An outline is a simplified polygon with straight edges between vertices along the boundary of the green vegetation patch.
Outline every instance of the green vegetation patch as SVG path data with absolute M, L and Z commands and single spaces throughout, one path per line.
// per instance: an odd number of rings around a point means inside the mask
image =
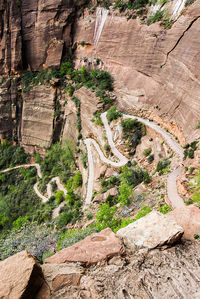
M 14 228 L 10 230 L 5 234 L 0 234 L 0 260 L 3 260 L 10 256 L 11 256 L 23 250 L 28 250 L 41 264 L 43 254 L 47 251 L 55 251 L 56 247 L 57 239 L 57 234 L 53 229 L 51 225 L 43 224 L 38 225 L 37 221 L 32 223 L 28 221 L 22 225 L 19 229 Z
M 184 159 L 188 158 L 187 157 L 191 159 L 195 158 L 194 157 L 194 155 L 195 151 L 199 148 L 198 147 L 197 145 L 199 141 L 193 141 L 192 143 L 188 144 L 184 147 Z
M 7 140 L 3 140 L 0 145 L 0 169 L 12 168 L 13 167 L 17 165 L 24 164 L 26 164 L 29 160 L 30 159 L 29 155 L 26 155 L 23 148 L 19 146 L 14 146 L 10 144 Z
M 133 222 L 143 217 L 152 211 L 152 208 L 147 206 L 142 206 L 142 207 L 137 214 L 133 219 L 128 218 L 126 219 L 121 219 L 118 214 L 117 211 L 117 207 L 112 207 L 107 203 L 103 203 L 99 208 L 98 212 L 96 216 L 96 227 L 98 230 L 102 230 L 106 228 L 107 227 L 109 227 L 115 232 Z
M 129 150 L 129 154 L 132 155 L 134 155 L 136 150 L 137 145 L 141 142 L 141 138 L 146 135 L 146 128 L 144 124 L 140 122 L 136 119 L 127 119 L 123 120 L 122 118 L 121 123 L 121 125 L 123 130 L 123 134 L 124 134 L 123 138 L 127 140 L 127 149 Z
M 198 171 L 198 172 L 193 179 L 195 181 L 190 184 L 190 185 L 192 193 L 192 199 L 190 203 L 197 202 L 199 205 L 200 208 L 200 167 Z
M 0 231 L 11 228 L 13 226 L 17 228 L 20 226 L 20 223 L 26 221 L 27 219 L 41 223 L 51 219 L 51 214 L 53 209 L 55 205 L 49 201 L 45 204 L 42 204 L 40 199 L 38 198 L 33 189 L 33 186 L 36 182 L 37 175 L 35 167 L 31 167 L 26 169 L 22 168 L 10 171 L 11 172 L 3 173 L 0 176 Z
M 39 160 L 40 162 L 42 172 L 43 176 L 42 181 L 45 181 L 45 183 L 53 177 L 55 176 L 59 176 L 63 182 L 64 183 L 66 184 L 68 180 L 72 175 L 76 167 L 76 163 L 75 158 L 76 149 L 72 141 L 68 140 L 64 140 L 66 141 L 62 144 L 58 142 L 52 145 L 52 146 L 47 152 L 44 158 Z
M 85 238 L 95 232 L 97 232 L 97 230 L 95 226 L 90 226 L 84 229 L 74 229 L 66 230 L 64 233 L 60 234 L 57 245 L 58 250 L 69 247 Z
M 107 112 L 107 118 L 109 122 L 118 118 L 122 115 L 121 113 L 117 111 L 116 106 L 114 106 L 114 105 L 110 107 Z
M 158 162 L 155 172 L 159 172 L 159 175 L 163 175 L 162 174 L 170 171 L 169 169 L 171 162 L 168 158 L 166 158 Z

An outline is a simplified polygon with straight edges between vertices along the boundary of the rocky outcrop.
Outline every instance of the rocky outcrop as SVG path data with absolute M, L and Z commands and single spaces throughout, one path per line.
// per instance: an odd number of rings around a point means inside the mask
M 22 141 L 22 145 L 49 147 L 51 144 L 53 133 L 54 108 L 55 96 L 55 90 L 43 85 L 35 86 L 35 87 L 23 96 L 24 104 L 23 102 L 22 125 L 21 135 Z
M 14 71 L 22 67 L 22 51 L 21 53 L 22 45 L 21 24 L 21 20 L 20 9 L 17 4 L 17 1 L 7 0 L 1 0 L 0 3 L 0 74 L 4 74 L 10 71 Z
M 184 231 L 184 235 L 183 236 L 184 238 L 193 240 L 194 238 L 194 234 L 200 234 L 200 209 L 196 207 L 192 206 L 188 206 L 188 207 L 179 208 L 174 210 L 168 214 L 168 217 L 175 220 L 177 224 L 181 226 L 182 227 Z
M 140 298 L 148 299 L 151 298 L 157 299 L 164 298 L 178 298 L 199 299 L 199 278 L 200 274 L 199 267 L 199 259 L 200 249 L 199 242 L 188 242 L 182 243 L 170 248 L 165 248 L 165 250 L 156 249 L 149 251 L 145 249 L 141 249 L 135 254 L 129 252 L 122 256 L 115 256 L 106 263 L 94 265 L 86 270 L 82 275 L 80 282 L 72 284 L 61 285 L 61 288 L 51 294 L 51 299 L 74 299 L 78 298 L 91 299 L 100 299 L 104 298 L 115 299 Z M 79 272 L 76 265 L 74 274 Z M 47 273 L 44 269 L 44 275 L 47 279 Z M 48 276 L 50 280 L 55 276 Z M 52 268 L 57 267 L 57 265 L 52 265 Z M 48 264 L 41 267 L 49 266 Z M 70 270 L 71 264 L 68 267 Z M 61 263 L 59 266 L 63 266 Z
M 5 139 L 11 137 L 12 131 L 12 113 L 10 93 L 8 89 L 10 88 L 10 80 L 8 80 L 1 86 L 0 91 L 0 137 L 1 139 Z
M 127 21 L 126 16 L 122 16 L 118 13 L 112 12 L 107 16 L 98 44 L 94 47 L 95 40 L 94 35 L 94 31 L 96 20 L 96 14 L 88 15 L 83 18 L 77 20 L 75 37 L 74 41 L 78 42 L 83 40 L 91 46 L 79 46 L 76 51 L 77 59 L 77 66 L 83 65 L 83 57 L 87 56 L 90 63 L 95 63 L 96 56 L 102 60 L 104 68 L 111 72 L 115 80 L 115 87 L 118 93 L 118 103 L 119 107 L 127 112 L 130 112 L 140 108 L 145 109 L 150 109 L 153 115 L 159 115 L 170 124 L 172 132 L 175 122 L 179 128 L 179 134 L 175 134 L 181 136 L 180 132 L 182 129 L 188 142 L 200 136 L 199 130 L 195 130 L 196 125 L 200 118 L 198 94 L 199 94 L 199 78 L 200 70 L 197 62 L 199 58 L 199 45 L 198 38 L 200 27 L 199 25 L 200 5 L 197 0 L 193 5 L 186 10 L 184 14 L 180 16 L 171 29 L 165 30 L 156 23 L 149 26 L 142 24 L 139 19 L 135 20 L 131 19 Z
M 43 270 L 44 277 L 52 293 L 54 293 L 66 287 L 71 286 L 77 286 L 80 284 L 80 280 L 83 274 L 84 270 L 79 266 L 72 264 L 46 264 L 42 265 L 42 272 Z
M 106 193 L 96 195 L 93 201 L 94 202 L 98 202 L 98 203 L 106 200 L 108 196 L 113 196 L 111 197 L 119 195 L 118 194 L 118 192 L 116 188 L 114 187 L 112 188 L 105 192 Z
M 138 247 L 141 248 L 146 248 L 151 249 L 165 245 L 171 245 L 180 240 L 183 234 L 183 229 L 173 220 L 168 218 L 167 216 L 153 210 L 151 213 L 133 223 L 132 223 L 125 227 L 117 231 L 117 235 L 122 239 L 126 246 L 134 250 Z
M 51 264 L 58 263 L 56 264 L 71 262 L 76 262 L 87 265 L 95 264 L 99 262 L 120 254 L 123 252 L 123 246 L 121 242 L 112 231 L 112 230 L 108 228 L 98 233 L 87 237 L 83 240 L 70 247 L 64 249 L 57 253 L 51 257 L 46 259 L 44 263 L 53 263 Z
M 1 262 L 0 263 L 0 298 L 5 299 L 33 298 L 34 299 L 38 291 L 44 283 L 44 280 L 41 268 L 36 262 L 34 258 L 26 251 L 21 252 L 16 254 Z

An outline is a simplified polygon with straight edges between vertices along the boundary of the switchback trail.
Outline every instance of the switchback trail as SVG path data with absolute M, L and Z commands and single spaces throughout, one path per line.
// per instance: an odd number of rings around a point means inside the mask
M 119 168 L 125 165 L 128 161 L 128 159 L 118 151 L 113 141 L 112 132 L 109 125 L 107 118 L 107 112 L 101 113 L 101 119 L 103 123 L 105 129 L 108 142 L 114 157 L 118 159 L 118 162 L 106 158 L 99 145 L 94 139 L 88 138 L 84 140 L 87 149 L 89 170 L 87 191 L 85 201 L 85 206 L 88 206 L 91 202 L 93 193 L 94 173 L 94 166 L 92 152 L 92 146 L 94 147 L 98 154 L 102 162 L 115 168 Z M 183 207 L 184 205 L 183 199 L 179 195 L 177 189 L 176 179 L 180 174 L 182 165 L 183 155 L 183 151 L 182 147 L 178 144 L 172 136 L 159 126 L 153 122 L 136 116 L 129 115 L 123 114 L 123 118 L 136 119 L 147 126 L 151 128 L 155 131 L 162 136 L 172 150 L 178 155 L 179 159 L 178 166 L 168 175 L 167 182 L 167 190 L 168 198 L 174 208 Z M 37 195 L 42 201 L 43 203 L 47 202 L 52 195 L 51 183 L 55 181 L 59 190 L 63 191 L 65 196 L 67 194 L 67 190 L 65 188 L 61 183 L 59 177 L 53 177 L 47 185 L 47 197 L 41 194 L 38 188 L 38 182 L 36 182 L 34 186 L 34 190 Z M 42 175 L 40 165 L 36 163 L 32 164 L 26 164 L 20 165 L 0 171 L 0 173 L 8 172 L 14 169 L 23 168 L 34 167 L 36 168 L 38 177 L 42 179 Z M 60 204 L 53 212 L 53 218 L 57 217 L 59 213 L 60 209 L 66 202 Z
M 51 183 L 55 181 L 57 185 L 58 190 L 59 190 L 63 191 L 65 196 L 66 196 L 67 192 L 66 188 L 61 184 L 60 179 L 58 176 L 53 178 L 52 178 L 47 185 L 47 196 L 49 197 L 44 197 L 46 196 L 42 195 L 38 188 L 38 182 L 35 183 L 33 187 L 34 190 L 37 196 L 41 199 L 42 203 L 43 203 L 47 202 L 52 195 L 51 184 Z M 12 168 L 8 168 L 1 171 L 0 172 L 1 173 L 5 173 L 15 169 L 24 168 L 35 167 L 37 171 L 37 174 L 39 178 L 42 178 L 42 175 L 40 165 L 37 163 L 33 163 L 35 164 L 24 164 L 16 166 Z M 62 202 L 58 207 L 54 209 L 52 216 L 53 218 L 57 217 L 61 208 L 65 203 L 66 202 Z
M 125 165 L 129 160 L 119 152 L 115 146 L 112 136 L 112 132 L 108 123 L 107 116 L 107 112 L 101 113 L 101 119 L 103 123 L 106 133 L 108 143 L 114 155 L 120 162 L 114 162 L 105 157 L 98 143 L 94 139 L 88 138 L 84 140 L 87 149 L 89 170 L 88 181 L 87 192 L 85 200 L 85 206 L 87 206 L 91 203 L 93 191 L 94 173 L 94 167 L 92 153 L 92 144 L 99 155 L 101 161 L 113 167 L 121 167 Z M 178 194 L 176 180 L 180 173 L 182 165 L 183 155 L 183 150 L 182 148 L 169 133 L 153 122 L 136 116 L 129 115 L 123 114 L 123 118 L 136 119 L 147 126 L 151 128 L 163 137 L 163 138 L 172 150 L 177 154 L 179 158 L 178 167 L 173 170 L 169 175 L 167 179 L 167 190 L 168 198 L 174 208 L 185 206 L 183 200 Z

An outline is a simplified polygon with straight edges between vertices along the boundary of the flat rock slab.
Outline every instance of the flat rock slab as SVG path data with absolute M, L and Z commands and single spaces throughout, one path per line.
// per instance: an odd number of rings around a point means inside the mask
M 135 222 L 130 224 L 124 228 L 120 229 L 117 234 L 123 241 L 125 245 L 131 249 L 136 249 L 137 247 L 144 248 L 152 249 L 164 245 L 171 245 L 181 239 L 183 234 L 183 230 L 181 226 L 177 225 L 175 221 L 167 216 L 153 210 L 152 212 L 140 219 Z
M 105 260 L 109 258 L 122 253 L 123 251 L 123 245 L 120 239 L 114 234 L 110 228 L 107 228 L 99 233 L 95 233 L 87 237 L 83 240 L 70 247 L 64 249 L 52 256 L 46 259 L 44 263 L 53 263 L 57 264 L 71 262 L 79 262 L 86 265 L 89 265 L 97 263 L 100 261 Z
M 16 254 L 8 258 L 0 263 L 0 299 L 7 299 L 30 298 L 35 298 L 38 291 L 44 282 L 43 276 L 41 268 L 37 263 L 33 257 L 26 251 L 21 252 Z
M 167 214 L 167 216 L 173 219 L 177 222 L 178 225 L 182 226 L 184 233 L 183 237 L 186 239 L 194 240 L 194 234 L 199 234 L 200 236 L 200 209 L 196 207 L 192 206 L 187 206 L 189 207 L 178 208 Z

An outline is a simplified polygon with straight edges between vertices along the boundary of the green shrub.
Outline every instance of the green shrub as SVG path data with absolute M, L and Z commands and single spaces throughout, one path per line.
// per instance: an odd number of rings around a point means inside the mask
M 117 226 L 118 226 L 120 222 L 119 218 L 114 218 L 114 216 L 117 210 L 117 207 L 110 207 L 109 202 L 105 203 L 100 206 L 96 216 L 96 226 L 97 230 L 102 230 L 108 227 L 109 227 L 112 229 L 113 229 Z
M 59 205 L 63 200 L 64 202 L 64 192 L 60 190 L 58 190 L 55 195 L 55 200 L 57 205 Z
M 91 220 L 93 216 L 91 212 L 87 213 L 86 217 L 87 217 L 88 220 Z
M 149 163 L 152 163 L 154 160 L 154 155 L 152 153 L 150 156 L 149 155 L 147 159 Z
M 93 117 L 91 121 L 95 122 L 96 125 L 103 126 L 103 123 L 100 116 L 101 116 L 100 112 L 98 110 L 93 113 Z
M 120 195 L 118 197 L 118 202 L 120 202 L 122 206 L 126 206 L 130 204 L 133 198 L 133 192 L 131 187 L 125 182 L 123 183 L 122 183 L 119 189 Z
M 200 121 L 199 121 L 196 126 L 196 129 L 200 129 Z
M 45 260 L 46 259 L 50 257 L 56 253 L 49 251 L 45 251 L 46 252 L 43 252 L 42 256 L 42 260 L 43 264 Z
M 4 140 L 0 145 L 0 169 L 6 169 L 4 168 L 14 167 L 15 165 L 26 164 L 29 160 L 30 159 L 29 155 L 26 155 L 23 148 L 22 147 L 10 145 L 9 142 Z
M 135 150 L 137 146 L 141 141 L 141 139 L 146 133 L 146 129 L 145 125 L 140 122 L 136 119 L 126 119 L 121 121 L 121 125 L 123 130 L 125 140 L 126 138 L 127 140 L 127 147 L 129 151 L 129 154 L 135 153 Z
M 104 146 L 105 151 L 108 153 L 112 150 L 111 149 L 110 145 L 106 143 Z
M 76 167 L 75 163 L 75 159 L 74 154 L 75 156 L 76 149 L 73 143 L 73 142 L 68 139 L 63 144 L 59 143 L 59 142 L 52 145 L 52 146 L 47 152 L 41 164 L 41 168 L 43 176 L 49 178 L 56 176 L 59 176 L 64 183 L 67 183 L 68 180 L 72 174 Z
M 11 256 L 23 250 L 27 250 L 42 264 L 42 259 L 43 253 L 49 251 L 49 248 L 54 251 L 56 248 L 57 236 L 51 225 L 41 224 L 40 226 L 36 223 L 29 222 L 27 226 L 26 221 L 23 226 L 19 229 L 13 229 L 5 232 L 7 234 L 0 234 L 0 260 L 3 260 L 10 256 Z
M 195 181 L 190 184 L 190 185 L 192 192 L 192 203 L 195 202 L 199 203 L 200 201 L 200 169 L 199 167 L 198 173 L 194 176 L 193 180 Z
M 73 229 L 67 230 L 59 236 L 58 243 L 57 241 L 57 246 L 58 250 L 69 247 L 85 238 L 98 230 L 92 225 L 84 229 Z
M 111 121 L 116 119 L 121 116 L 121 113 L 116 110 L 116 106 L 111 106 L 107 112 L 107 118 L 110 123 Z
M 71 77 L 70 78 L 72 77 L 74 69 L 73 66 L 74 65 L 70 62 L 63 62 L 60 69 L 60 73 L 63 75 L 67 75 Z
M 161 205 L 160 203 L 159 208 L 159 212 L 163 213 L 161 214 L 166 214 L 170 211 L 172 211 L 172 208 L 166 204 L 165 205 Z
M 168 158 L 167 158 L 163 159 L 164 160 L 158 162 L 156 169 L 156 172 L 160 172 L 158 173 L 161 174 L 165 172 L 166 172 L 166 169 L 168 172 L 168 167 L 169 167 L 171 163 Z
M 185 160 L 188 156 L 188 158 L 192 159 L 194 158 L 194 154 L 195 152 L 198 148 L 197 144 L 198 144 L 199 141 L 194 141 L 190 144 L 187 144 L 184 148 L 184 158 Z
M 185 4 L 186 7 L 194 3 L 196 0 L 187 0 Z
M 29 218 L 28 216 L 22 217 L 23 216 L 19 216 L 12 224 L 13 228 L 18 230 L 19 229 L 26 223 L 28 222 Z
M 76 172 L 75 176 L 73 178 L 73 189 L 75 189 L 75 190 L 82 185 L 82 175 L 80 171 L 78 172 Z
M 104 177 L 101 182 L 101 186 L 102 188 L 101 192 L 103 193 L 110 189 L 119 185 L 119 182 L 120 184 L 119 178 L 116 177 L 116 176 L 112 176 L 107 179 Z
M 87 167 L 88 158 L 87 153 L 84 153 L 83 155 L 82 153 L 81 160 L 84 168 L 86 169 Z
M 148 206 L 144 206 L 146 205 L 142 206 L 142 207 L 137 214 L 134 219 L 135 221 L 145 216 L 152 211 L 152 208 Z
M 146 22 L 148 26 L 152 24 L 161 20 L 162 20 L 163 16 L 163 11 L 158 10 L 155 14 L 149 17 L 146 21 Z
M 152 149 L 150 148 L 148 148 L 143 151 L 143 155 L 146 157 L 150 155 L 152 151 Z
M 73 212 L 70 210 L 71 211 L 61 213 L 58 217 L 56 223 L 58 229 L 60 229 L 64 227 L 69 223 L 72 221 L 73 216 Z
M 129 167 L 127 166 L 123 166 L 122 168 L 122 172 L 120 176 L 120 181 L 122 182 L 126 182 L 127 184 L 133 188 L 137 186 L 139 184 L 143 182 L 145 183 L 149 183 L 151 179 L 147 171 L 142 169 L 141 168 L 137 166 L 133 166 Z
M 198 234 L 194 234 L 194 238 L 198 240 L 200 240 L 200 235 Z

